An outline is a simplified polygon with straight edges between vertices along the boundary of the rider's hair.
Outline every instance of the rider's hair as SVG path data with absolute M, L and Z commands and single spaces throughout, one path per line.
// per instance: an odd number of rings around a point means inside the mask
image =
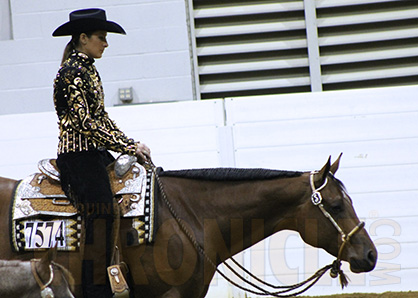
M 79 45 L 80 39 L 80 35 L 83 33 L 76 33 L 78 34 L 73 34 L 71 39 L 66 46 L 64 50 L 63 55 L 61 62 L 61 65 L 68 59 L 74 49 L 76 49 Z M 85 34 L 90 38 L 92 34 L 92 32 L 86 32 Z

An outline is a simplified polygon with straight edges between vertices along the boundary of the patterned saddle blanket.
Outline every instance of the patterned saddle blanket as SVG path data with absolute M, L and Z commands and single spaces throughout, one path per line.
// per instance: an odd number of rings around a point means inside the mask
M 11 241 L 15 251 L 23 251 L 43 249 L 57 246 L 59 250 L 74 251 L 80 247 L 81 231 L 81 214 L 62 191 L 60 183 L 60 175 L 54 160 L 41 160 L 38 165 L 40 172 L 31 175 L 20 181 L 12 198 L 11 211 Z M 147 242 L 152 242 L 154 230 L 154 191 L 155 177 L 151 168 L 147 168 L 137 163 L 136 158 L 128 155 L 121 155 L 115 162 L 108 167 L 108 172 L 111 183 L 112 190 L 119 207 L 121 217 L 132 219 L 132 228 L 138 235 L 129 237 L 137 242 L 129 245 L 141 244 Z

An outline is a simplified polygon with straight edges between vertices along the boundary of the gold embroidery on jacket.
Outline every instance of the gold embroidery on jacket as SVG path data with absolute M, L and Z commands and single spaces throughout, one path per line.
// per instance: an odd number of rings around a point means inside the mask
M 102 147 L 118 152 L 131 154 L 135 154 L 136 146 L 134 140 L 127 137 L 116 125 L 109 117 L 104 108 L 104 93 L 100 77 L 93 63 L 95 61 L 83 53 L 74 51 L 70 57 L 65 61 L 60 69 L 54 82 L 54 102 L 59 120 L 58 124 L 60 131 L 58 150 L 59 154 L 71 152 L 76 152 L 92 150 Z

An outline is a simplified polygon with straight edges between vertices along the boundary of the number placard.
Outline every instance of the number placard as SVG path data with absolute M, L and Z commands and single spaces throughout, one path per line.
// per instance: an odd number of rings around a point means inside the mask
M 65 235 L 65 221 L 59 220 L 55 220 L 53 221 L 33 221 L 25 222 L 24 235 L 25 233 L 25 248 L 30 249 L 49 248 L 57 246 L 58 248 L 65 247 L 66 242 Z

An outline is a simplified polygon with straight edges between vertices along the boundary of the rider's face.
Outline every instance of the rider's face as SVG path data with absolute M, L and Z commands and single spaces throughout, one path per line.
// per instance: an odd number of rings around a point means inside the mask
M 107 35 L 107 31 L 94 31 L 90 37 L 87 36 L 87 34 L 83 33 L 80 36 L 81 51 L 88 55 L 90 57 L 96 59 L 101 58 L 104 51 L 108 46 L 107 39 L 106 40 Z

